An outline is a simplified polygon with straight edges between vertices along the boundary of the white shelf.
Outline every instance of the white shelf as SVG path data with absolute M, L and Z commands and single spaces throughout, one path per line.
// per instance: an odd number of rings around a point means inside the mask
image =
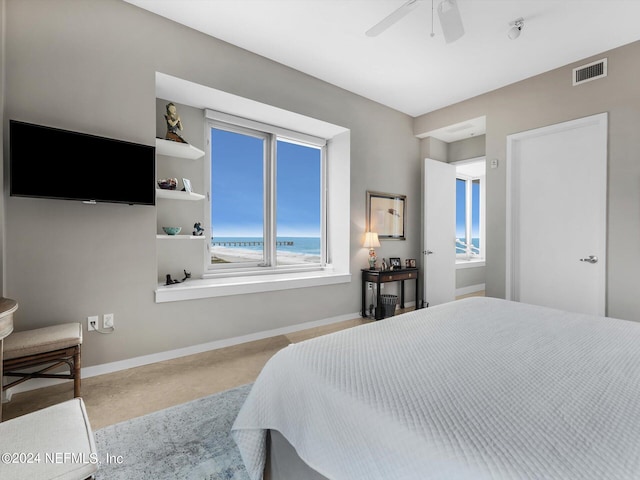
M 157 239 L 168 240 L 196 240 L 207 238 L 203 235 L 201 236 L 185 235 L 175 235 L 161 234 L 157 234 Z
M 156 154 L 167 156 L 189 159 L 197 159 L 204 156 L 205 152 L 187 143 L 183 143 L 157 138 L 156 139 Z
M 156 198 L 161 198 L 174 200 L 178 200 L 197 201 L 202 200 L 206 197 L 200 194 L 194 193 L 189 193 L 185 191 L 173 190 L 162 189 L 156 188 Z
M 167 272 L 180 271 L 184 269 L 195 272 L 200 276 L 203 267 L 202 262 L 203 247 L 206 247 L 206 236 L 192 236 L 193 228 L 183 228 L 179 235 L 169 235 L 162 231 L 162 225 L 193 225 L 192 217 L 202 217 L 204 195 L 187 191 L 162 189 L 156 184 L 157 226 L 156 235 L 157 257 L 157 274 L 162 278 Z M 176 142 L 156 137 L 156 154 L 158 173 L 158 178 L 171 177 L 178 177 L 176 173 L 186 168 L 195 175 L 200 176 L 197 172 L 203 172 L 205 166 L 201 163 L 205 156 L 205 152 L 187 143 Z M 200 202 L 187 204 L 182 201 L 193 202 Z

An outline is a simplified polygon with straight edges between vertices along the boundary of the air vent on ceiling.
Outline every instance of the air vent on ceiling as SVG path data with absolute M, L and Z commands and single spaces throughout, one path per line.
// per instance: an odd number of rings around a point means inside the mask
M 605 58 L 573 69 L 573 86 L 580 84 L 601 78 L 607 76 L 607 59 Z

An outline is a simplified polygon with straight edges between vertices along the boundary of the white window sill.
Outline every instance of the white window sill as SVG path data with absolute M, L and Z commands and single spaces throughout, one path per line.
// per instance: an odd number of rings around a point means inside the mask
M 171 285 L 159 285 L 155 292 L 155 302 L 159 303 L 244 294 L 272 291 L 346 283 L 351 282 L 351 274 L 342 272 L 338 273 L 329 268 L 322 271 L 312 271 L 291 273 L 200 279 L 190 279 L 183 283 Z
M 456 262 L 456 269 L 472 268 L 479 267 L 484 267 L 485 265 L 485 260 L 483 259 L 473 259 L 469 260 L 463 259 L 457 259 Z

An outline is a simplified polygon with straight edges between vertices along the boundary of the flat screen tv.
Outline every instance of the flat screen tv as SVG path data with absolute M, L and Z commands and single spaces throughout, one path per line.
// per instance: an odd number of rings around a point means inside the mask
M 155 205 L 155 147 L 18 121 L 10 120 L 10 170 L 10 196 L 74 200 L 90 203 L 104 202 L 137 205 Z

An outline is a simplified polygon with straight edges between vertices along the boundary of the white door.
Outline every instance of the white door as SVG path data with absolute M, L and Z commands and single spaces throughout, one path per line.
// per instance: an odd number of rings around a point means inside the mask
M 607 114 L 605 113 L 509 136 L 507 142 L 508 213 L 507 224 L 507 299 L 585 313 L 605 315 L 607 139 Z
M 456 171 L 455 166 L 442 162 L 430 159 L 425 159 L 424 178 L 424 247 L 423 251 L 424 259 L 424 270 L 423 277 L 424 293 L 423 298 L 430 306 L 455 300 L 455 191 Z

